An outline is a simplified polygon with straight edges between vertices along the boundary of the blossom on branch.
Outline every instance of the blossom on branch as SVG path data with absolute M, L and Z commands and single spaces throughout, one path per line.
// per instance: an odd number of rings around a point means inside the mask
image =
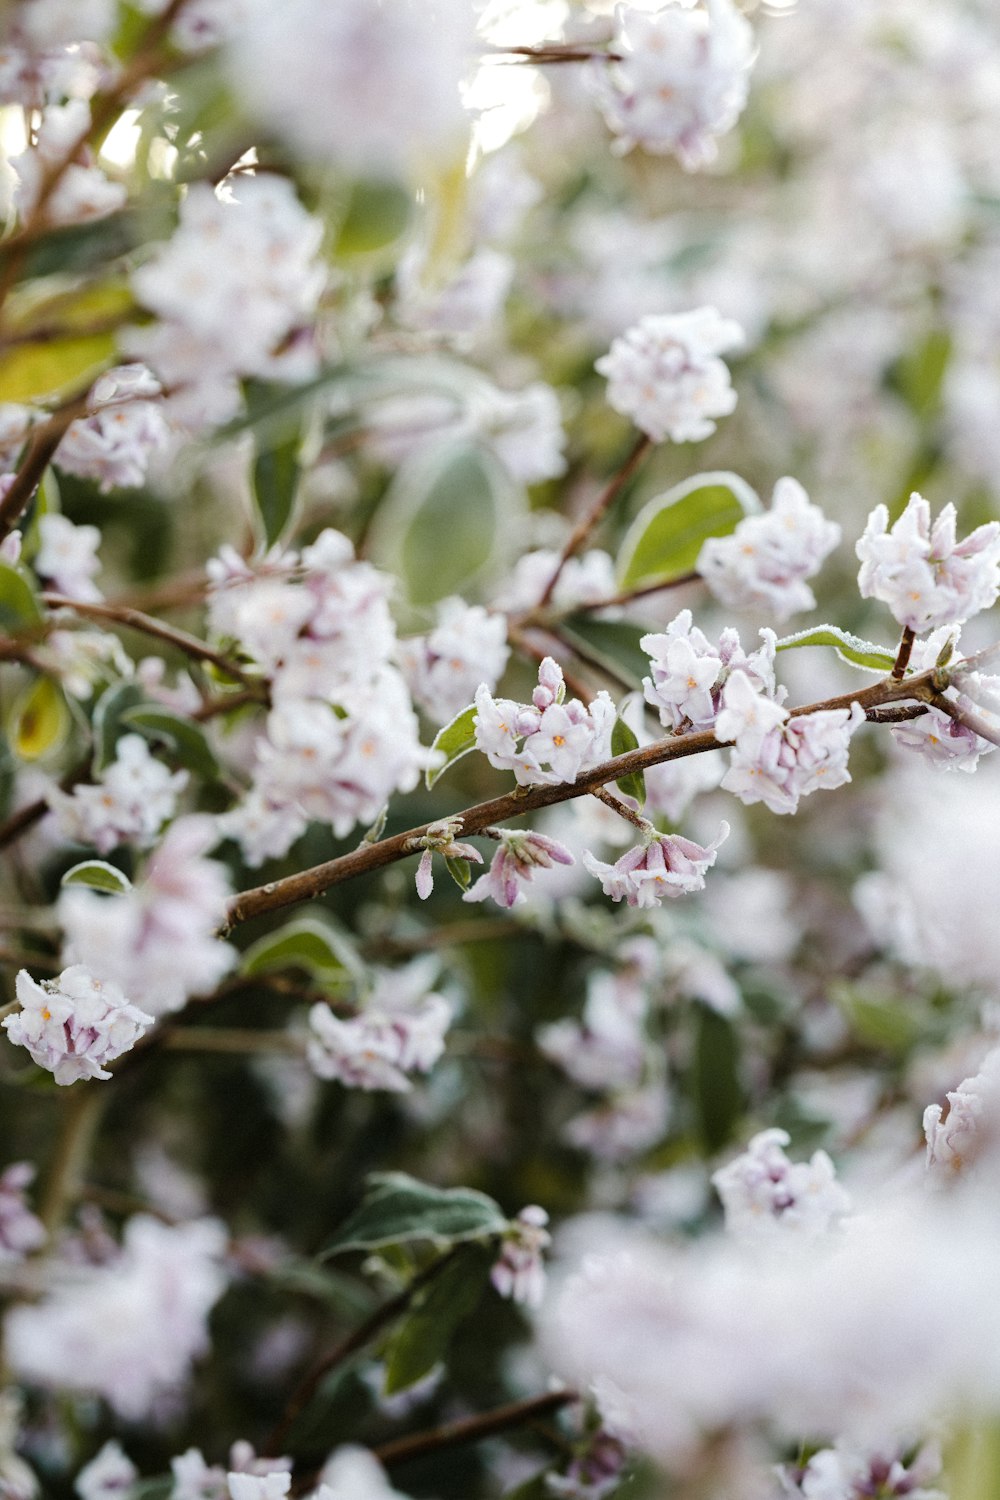
M 80 844 L 91 845 L 103 855 L 124 842 L 147 847 L 154 841 L 163 823 L 174 815 L 178 794 L 187 786 L 189 778 L 187 771 L 172 772 L 151 754 L 147 741 L 140 734 L 126 734 L 117 742 L 115 759 L 101 773 L 96 783 L 79 783 L 70 793 L 53 786 L 47 799 L 63 836 Z
M 529 1205 L 520 1212 L 503 1236 L 499 1257 L 492 1267 L 490 1278 L 495 1289 L 502 1296 L 529 1307 L 536 1307 L 542 1302 L 545 1286 L 545 1274 L 542 1257 L 543 1251 L 551 1244 L 551 1236 L 546 1227 L 549 1217 L 545 1210 L 536 1205 Z
M 497 769 L 512 769 L 520 785 L 551 785 L 575 781 L 581 773 L 611 757 L 611 734 L 615 719 L 615 706 L 607 693 L 601 690 L 587 708 L 577 699 L 566 701 L 562 670 L 552 658 L 545 658 L 539 669 L 539 677 L 531 706 L 493 697 L 486 685 L 480 686 L 474 698 L 477 711 L 474 721 L 477 747 Z
M 833 1164 L 826 1152 L 816 1151 L 809 1162 L 793 1163 L 784 1151 L 791 1139 L 785 1130 L 769 1129 L 754 1135 L 744 1153 L 713 1174 L 712 1181 L 722 1201 L 728 1230 L 739 1237 L 752 1241 L 779 1238 L 790 1234 L 808 1239 L 824 1237 L 841 1221 L 850 1208 L 850 1197 L 837 1181 Z
M 705 847 L 678 835 L 657 835 L 653 829 L 643 843 L 629 849 L 613 866 L 599 861 L 588 851 L 582 856 L 586 868 L 601 881 L 605 893 L 616 901 L 625 899 L 630 906 L 646 907 L 659 906 L 665 898 L 674 898 L 704 889 L 706 870 L 715 864 L 718 849 L 729 833 L 729 824 L 722 822 L 717 840 Z
M 956 539 L 957 515 L 953 504 L 946 505 L 932 526 L 929 503 L 920 495 L 914 492 L 902 514 L 890 529 L 888 508 L 881 503 L 871 513 L 864 533 L 855 546 L 861 566 L 857 580 L 862 597 L 875 598 L 886 604 L 899 624 L 919 634 L 963 621 L 992 606 L 1000 595 L 1000 522 L 992 521 L 980 526 L 959 543 Z
M 642 682 L 646 701 L 659 711 L 660 721 L 668 729 L 712 727 L 722 704 L 723 687 L 738 672 L 769 699 L 776 698 L 774 671 L 776 636 L 769 628 L 761 631 L 762 646 L 748 655 L 743 649 L 737 632 L 729 627 L 722 632 L 715 648 L 700 629 L 693 625 L 691 610 L 682 610 L 662 632 L 641 637 L 640 646 L 651 659 L 651 676 Z
M 825 518 L 818 507 L 810 503 L 802 485 L 788 476 L 777 481 L 768 513 L 745 517 L 729 536 L 711 538 L 704 543 L 695 566 L 716 598 L 731 609 L 768 609 L 776 620 L 784 620 L 796 612 L 815 608 L 816 599 L 805 580 L 815 575 L 826 557 L 840 541 L 841 527 Z
M 721 317 L 714 307 L 702 307 L 686 313 L 648 315 L 613 342 L 609 353 L 597 360 L 595 368 L 608 379 L 607 401 L 615 410 L 630 418 L 641 431 L 658 443 L 668 438 L 673 442 L 701 441 L 715 431 L 715 418 L 730 414 L 738 401 L 725 363 L 717 356 L 743 343 L 743 331 L 735 321 Z
M 510 908 L 525 899 L 524 885 L 530 883 L 538 869 L 551 868 L 553 864 L 572 865 L 575 861 L 571 852 L 557 840 L 530 830 L 520 831 L 501 831 L 500 845 L 493 857 L 489 868 L 462 897 L 465 902 L 479 902 L 491 898 L 500 906 Z

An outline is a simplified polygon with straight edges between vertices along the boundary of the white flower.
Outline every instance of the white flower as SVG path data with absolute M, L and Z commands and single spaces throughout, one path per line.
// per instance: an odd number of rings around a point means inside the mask
M 703 545 L 695 566 L 717 599 L 731 609 L 766 608 L 778 621 L 815 606 L 815 597 L 805 581 L 816 574 L 825 558 L 840 541 L 841 527 L 827 520 L 818 507 L 810 503 L 805 491 L 797 481 L 787 476 L 776 483 L 769 513 L 745 517 L 729 536 L 708 539 Z
M 715 431 L 715 418 L 731 413 L 738 400 L 730 382 L 729 370 L 718 355 L 743 343 L 743 332 L 737 323 L 721 317 L 714 307 L 702 307 L 686 313 L 649 315 L 612 342 L 610 351 L 596 362 L 596 369 L 608 379 L 607 401 L 615 410 L 632 419 L 635 425 L 654 441 L 700 441 Z
M 75 1482 L 74 1487 L 81 1500 L 129 1500 L 139 1476 L 139 1471 L 116 1440 L 109 1440 L 80 1472 Z
M 823 1449 L 813 1454 L 804 1468 L 795 1471 L 790 1464 L 778 1470 L 784 1495 L 809 1500 L 858 1500 L 862 1496 L 879 1496 L 886 1500 L 905 1496 L 907 1500 L 948 1500 L 943 1491 L 926 1489 L 923 1481 L 936 1477 L 941 1472 L 941 1454 L 937 1444 L 931 1443 L 923 1446 L 907 1465 L 900 1456 L 891 1456 L 897 1451 L 893 1447 L 873 1453 L 861 1453 L 841 1446 Z
M 315 1500 L 406 1500 L 403 1496 L 391 1486 L 379 1461 L 368 1449 L 349 1444 L 338 1447 L 328 1458 L 321 1471 L 319 1487 L 315 1494 Z
M 896 742 L 916 752 L 937 768 L 974 772 L 982 755 L 991 753 L 996 746 L 935 706 L 928 706 L 926 712 L 918 718 L 892 727 L 890 732 Z M 943 694 L 961 710 L 974 713 L 988 721 L 990 715 L 963 689 L 967 688 L 1000 707 L 1000 677 L 971 672 L 957 672 L 955 684 Z M 958 626 L 944 626 L 923 640 L 915 642 L 910 655 L 910 671 L 920 672 L 934 667 L 943 649 L 950 643 L 952 655 L 956 654 L 961 631 Z
M 716 647 L 712 646 L 701 630 L 693 625 L 691 610 L 682 610 L 668 625 L 665 632 L 641 637 L 640 646 L 651 658 L 652 675 L 643 682 L 645 700 L 658 710 L 661 722 L 668 729 L 712 727 L 720 708 L 724 687 L 732 674 L 740 673 L 769 699 L 775 696 L 774 664 L 776 640 L 773 630 L 761 630 L 762 646 L 748 655 L 743 651 L 737 632 L 729 627 L 723 631 Z
M 187 771 L 171 772 L 151 754 L 146 740 L 139 734 L 126 734 L 117 742 L 115 760 L 106 767 L 95 783 L 79 783 L 69 794 L 56 787 L 50 789 L 48 799 L 62 835 L 78 843 L 91 845 L 103 854 L 126 841 L 146 847 L 154 841 L 163 823 L 174 815 L 177 796 L 189 780 Z
M 817 790 L 832 790 L 851 780 L 848 763 L 850 737 L 865 720 L 864 712 L 857 703 L 850 709 L 827 710 L 788 718 L 785 722 L 762 733 L 760 723 L 747 721 L 745 733 L 738 738 L 722 786 L 748 805 L 762 801 L 775 813 L 795 813 L 801 797 Z M 758 706 L 767 701 L 758 697 Z
M 833 1163 L 825 1152 L 817 1151 L 808 1163 L 792 1163 L 783 1150 L 791 1141 L 788 1133 L 778 1128 L 762 1131 L 751 1139 L 746 1151 L 711 1176 L 724 1206 L 727 1230 L 750 1241 L 779 1238 L 790 1235 L 819 1239 L 828 1234 L 850 1210 L 850 1197 L 837 1181 Z
M 587 708 L 576 699 L 563 703 L 563 673 L 553 659 L 546 657 L 539 668 L 539 686 L 535 689 L 531 706 L 494 698 L 486 686 L 480 686 L 475 696 L 476 746 L 496 768 L 513 770 L 520 785 L 551 784 L 575 781 L 579 774 L 609 758 L 615 708 L 608 694 L 602 690 Z
M 982 1159 L 988 1160 L 995 1152 L 1000 1122 L 1000 1048 L 989 1053 L 977 1074 L 964 1080 L 956 1089 L 947 1093 L 947 1114 L 938 1103 L 927 1106 L 923 1116 L 923 1126 L 927 1143 L 926 1163 L 929 1180 L 936 1185 L 942 1185 L 970 1172 Z
M 709 0 L 696 8 L 680 0 L 646 14 L 627 4 L 618 5 L 613 50 L 622 56 L 595 76 L 595 91 L 610 128 L 620 137 L 624 150 L 637 144 L 654 153 L 673 153 L 687 170 L 695 170 L 712 161 L 718 153 L 714 138 L 731 130 L 745 106 L 754 51 L 753 30 L 729 0 Z
M 549 1217 L 545 1210 L 535 1205 L 529 1205 L 522 1210 L 503 1235 L 499 1257 L 491 1269 L 490 1278 L 495 1289 L 502 1296 L 529 1307 L 537 1307 L 542 1302 L 545 1286 L 545 1275 L 542 1254 L 551 1242 L 551 1236 L 546 1228 Z
M 72 423 L 58 447 L 56 461 L 63 470 L 81 478 L 96 480 L 104 493 L 113 489 L 140 487 L 145 481 L 152 461 L 168 449 L 169 430 L 163 409 L 160 385 L 143 364 L 129 364 L 108 371 L 96 382 L 88 398 L 89 414 Z
M 594 604 L 614 596 L 617 590 L 614 562 L 608 553 L 600 549 L 591 549 L 578 556 L 568 558 L 562 566 L 551 599 L 557 610 L 569 610 L 580 604 Z M 530 551 L 521 556 L 495 597 L 496 607 L 509 613 L 530 609 L 537 604 L 560 563 L 561 552 L 547 548 Z
M 19 1260 L 45 1243 L 47 1236 L 45 1228 L 38 1217 L 28 1208 L 25 1193 L 35 1177 L 35 1169 L 30 1163 L 20 1162 L 11 1165 L 0 1174 L 0 1261 Z
M 535 1035 L 541 1051 L 581 1087 L 592 1091 L 621 1090 L 637 1086 L 642 1075 L 645 1056 L 645 1035 L 642 1023 L 646 1008 L 642 991 L 612 975 L 596 974 L 589 979 L 581 1024 L 568 1018 L 543 1026 Z
M 616 901 L 625 899 L 630 906 L 648 907 L 661 905 L 663 899 L 674 898 L 703 889 L 705 884 L 704 874 L 716 861 L 718 848 L 729 834 L 729 825 L 723 821 L 717 839 L 707 847 L 676 835 L 655 836 L 628 850 L 613 866 L 599 861 L 588 851 L 582 856 L 586 868 L 601 881 L 605 893 Z
M 292 1476 L 290 1472 L 283 1470 L 260 1475 L 240 1472 L 230 1472 L 227 1476 L 227 1484 L 231 1500 L 284 1500 L 290 1489 Z
M 444 724 L 469 705 L 477 688 L 484 683 L 491 692 L 502 675 L 508 660 L 506 620 L 502 614 L 489 612 L 481 606 L 468 606 L 459 597 L 443 600 L 437 607 L 438 619 L 435 628 L 425 636 L 412 637 L 399 643 L 400 664 L 414 699 L 436 723 Z
M 170 1227 L 146 1215 L 135 1216 L 127 1223 L 122 1254 L 104 1265 L 66 1268 L 44 1300 L 12 1309 L 5 1321 L 6 1346 L 11 1368 L 18 1379 L 59 1391 L 88 1392 L 103 1396 L 120 1416 L 135 1421 L 148 1416 L 160 1397 L 176 1393 L 188 1376 L 193 1362 L 208 1349 L 207 1317 L 227 1282 L 221 1263 L 227 1240 L 222 1224 L 208 1220 Z
M 90 123 L 90 106 L 81 99 L 46 107 L 31 148 L 10 160 L 19 178 L 14 200 L 22 223 L 33 215 L 41 186 L 53 164 L 61 161 L 74 145 L 83 138 Z M 90 163 L 88 150 L 81 150 L 76 158 L 61 174 L 58 182 L 43 206 L 42 217 L 51 225 L 70 224 L 104 217 L 124 207 L 128 197 L 126 185 L 108 179 L 100 168 Z
M 154 1020 L 127 1000 L 117 985 L 97 979 L 88 969 L 78 964 L 65 969 L 56 980 L 35 982 L 24 969 L 17 974 L 16 993 L 21 1009 L 0 1022 L 14 1045 L 24 1046 L 38 1065 L 52 1072 L 57 1083 L 65 1086 L 86 1078 L 110 1079 L 104 1065 L 130 1050 Z
M 861 565 L 857 581 L 863 598 L 873 597 L 888 605 L 898 623 L 920 634 L 944 625 L 962 622 L 994 604 L 1000 594 L 1000 522 L 992 521 L 978 527 L 960 543 L 956 543 L 956 513 L 953 504 L 946 505 L 932 527 L 929 503 L 915 492 L 898 520 L 889 528 L 887 507 L 880 505 L 871 513 L 864 533 L 855 546 Z
M 96 552 L 102 538 L 98 528 L 90 525 L 76 525 L 59 513 L 47 513 L 38 517 L 39 548 L 34 560 L 35 571 L 58 593 L 80 601 L 93 602 L 102 599 L 101 593 L 92 580 L 102 567 Z
M 480 247 L 442 284 L 439 277 L 426 276 L 426 254 L 414 245 L 401 258 L 396 272 L 399 320 L 408 326 L 453 338 L 468 339 L 493 325 L 500 317 L 515 274 L 515 261 L 507 253 L 488 247 Z
M 429 1072 L 444 1051 L 444 1039 L 452 1018 L 452 1006 L 440 995 L 429 991 L 432 967 L 418 960 L 405 969 L 381 973 L 361 1012 L 348 1020 L 339 1020 L 325 1003 L 316 1003 L 309 1013 L 310 1034 L 307 1046 L 308 1061 L 319 1078 L 336 1079 L 348 1087 L 399 1092 L 411 1090 L 410 1072 Z

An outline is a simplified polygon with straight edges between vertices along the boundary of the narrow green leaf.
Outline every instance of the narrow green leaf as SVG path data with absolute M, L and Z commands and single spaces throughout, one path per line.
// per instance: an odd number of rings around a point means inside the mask
M 843 983 L 832 987 L 830 997 L 842 1012 L 856 1037 L 865 1044 L 895 1054 L 904 1053 L 918 1042 L 926 1038 L 926 1017 L 913 1013 L 912 1007 L 896 998 L 859 985 Z
M 471 869 L 469 861 L 460 857 L 446 856 L 445 863 L 449 874 L 456 884 L 464 891 L 468 891 L 471 881 Z
M 293 436 L 280 444 L 261 447 L 254 464 L 253 477 L 254 496 L 260 517 L 266 545 L 270 547 L 282 536 L 292 515 L 301 472 L 299 458 L 301 443 L 300 435 L 297 431 Z
M 944 327 L 930 330 L 913 349 L 903 354 L 890 369 L 886 383 L 903 398 L 918 418 L 925 419 L 931 416 L 940 404 L 944 381 L 952 350 L 952 338 Z
M 696 1121 L 705 1147 L 711 1154 L 727 1144 L 742 1113 L 743 1093 L 739 1077 L 739 1039 L 730 1021 L 707 1005 L 698 1003 L 694 1006 L 695 1042 L 691 1073 L 692 1099 Z
M 633 521 L 624 539 L 618 558 L 618 584 L 624 590 L 658 582 L 669 583 L 693 571 L 703 544 L 708 538 L 729 535 L 744 517 L 760 509 L 760 501 L 754 490 L 735 473 L 712 472 L 695 476 L 648 502 Z
M 440 730 L 433 741 L 432 749 L 445 757 L 438 765 L 429 767 L 425 774 L 426 787 L 431 789 L 448 768 L 475 748 L 475 725 L 476 707 L 473 703 L 459 714 Z
M 501 1235 L 510 1225 L 496 1202 L 484 1194 L 469 1188 L 441 1189 L 420 1182 L 403 1172 L 371 1175 L 363 1201 L 342 1226 L 324 1252 L 328 1255 L 354 1250 L 370 1250 L 418 1241 L 427 1241 L 446 1246 L 468 1240 Z
M 134 728 L 151 740 L 165 741 L 176 761 L 200 777 L 216 781 L 222 773 L 203 729 L 192 720 L 183 718 L 162 707 L 142 705 L 124 710 L 119 717 L 123 729 Z
M 418 1293 L 407 1315 L 390 1337 L 384 1350 L 386 1395 L 393 1395 L 414 1385 L 444 1359 L 458 1326 L 476 1310 L 487 1284 L 493 1255 L 479 1246 L 469 1245 Z
M 260 939 L 245 952 L 240 967 L 242 974 L 253 975 L 288 968 L 302 969 L 326 987 L 346 986 L 358 980 L 363 974 L 363 967 L 348 938 L 327 921 L 311 916 L 299 918 Z
M 0 562 L 0 627 L 6 632 L 15 633 L 39 624 L 43 618 L 42 607 L 26 574 L 16 567 Z
M 638 748 L 639 744 L 637 736 L 619 715 L 612 730 L 611 743 L 612 756 L 617 756 Z M 640 806 L 644 805 L 646 793 L 644 774 L 639 771 L 617 779 L 617 786 L 625 795 L 635 799 Z
M 97 890 L 117 894 L 124 894 L 133 888 L 125 874 L 113 866 L 101 860 L 88 860 L 74 866 L 63 875 L 61 882 L 62 886 L 81 885 Z
M 853 665 L 883 673 L 890 671 L 895 659 L 895 652 L 890 648 L 871 643 L 835 626 L 824 624 L 777 641 L 777 651 L 803 647 L 818 646 L 833 647 L 841 659 Z

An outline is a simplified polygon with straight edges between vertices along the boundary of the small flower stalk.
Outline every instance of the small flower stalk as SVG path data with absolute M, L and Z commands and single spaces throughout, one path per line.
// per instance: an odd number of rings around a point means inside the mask
M 707 847 L 677 835 L 661 835 L 650 825 L 642 843 L 630 849 L 613 865 L 601 862 L 585 851 L 583 858 L 586 868 L 601 881 L 604 892 L 616 902 L 624 899 L 631 906 L 645 908 L 661 905 L 664 899 L 672 899 L 701 890 L 705 885 L 705 871 L 715 864 L 718 850 L 730 832 L 729 824 L 722 821 L 717 839 Z
M 16 977 L 16 994 L 22 1009 L 1 1022 L 11 1043 L 27 1048 L 35 1063 L 53 1073 L 57 1084 L 68 1085 L 82 1079 L 111 1079 L 105 1065 L 131 1049 L 155 1019 L 128 1002 L 117 985 L 97 978 L 83 965 L 72 965 L 51 981 L 35 982 L 24 969 Z

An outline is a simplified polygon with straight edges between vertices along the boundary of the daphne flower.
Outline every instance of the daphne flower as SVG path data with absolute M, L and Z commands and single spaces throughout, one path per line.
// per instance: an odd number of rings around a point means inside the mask
M 96 782 L 78 784 L 69 794 L 54 786 L 48 793 L 48 800 L 63 836 L 76 842 L 93 846 L 103 855 L 125 841 L 145 847 L 154 841 L 163 823 L 173 816 L 178 794 L 189 780 L 187 771 L 172 772 L 151 754 L 146 740 L 139 734 L 127 734 L 117 742 L 115 759 L 101 773 Z
M 923 1114 L 923 1126 L 927 1143 L 926 1162 L 929 1181 L 939 1186 L 969 1173 L 973 1166 L 997 1146 L 1000 1121 L 1000 1048 L 988 1054 L 977 1074 L 967 1078 L 946 1095 L 947 1112 L 938 1104 L 929 1105 Z
M 528 830 L 521 832 L 502 831 L 499 845 L 488 869 L 463 896 L 465 902 L 478 902 L 491 898 L 501 906 L 510 908 L 526 898 L 522 887 L 531 881 L 539 868 L 551 868 L 554 863 L 571 865 L 575 862 L 572 854 L 563 844 L 542 834 Z
M 650 658 L 651 676 L 643 681 L 645 700 L 659 712 L 661 723 L 668 729 L 712 727 L 722 704 L 723 688 L 732 675 L 740 673 L 769 698 L 775 697 L 774 661 L 777 638 L 769 628 L 761 631 L 762 646 L 748 655 L 743 649 L 737 632 L 729 627 L 722 632 L 717 646 L 712 646 L 702 631 L 693 624 L 691 610 L 683 610 L 669 623 L 664 632 L 644 635 L 639 644 Z
M 955 719 L 936 706 L 929 705 L 920 717 L 893 727 L 890 732 L 897 743 L 915 751 L 938 768 L 975 771 L 981 755 L 991 753 L 996 747 L 960 720 Z M 983 710 L 964 688 L 999 704 L 1000 678 L 958 669 L 952 685 L 943 694 L 959 709 L 985 717 Z M 959 642 L 960 628 L 944 626 L 926 638 L 914 643 L 910 659 L 910 671 L 919 672 L 933 668 L 947 646 L 954 653 Z
M 597 360 L 595 368 L 608 378 L 607 402 L 617 411 L 630 418 L 640 430 L 655 441 L 700 441 L 715 431 L 715 418 L 731 413 L 738 399 L 732 388 L 728 369 L 718 355 L 743 343 L 743 331 L 734 321 L 722 318 L 714 307 L 703 307 L 686 313 L 648 315 L 612 343 L 609 353 Z
M 103 596 L 92 580 L 102 570 L 97 551 L 102 535 L 96 526 L 76 525 L 60 513 L 41 514 L 38 519 L 39 549 L 34 558 L 34 570 L 59 593 L 82 602 L 98 602 Z
M 705 871 L 715 863 L 718 849 L 730 832 L 728 823 L 722 822 L 717 839 L 710 846 L 701 846 L 693 841 L 674 835 L 655 835 L 629 850 L 613 866 L 599 861 L 587 851 L 582 857 L 586 868 L 601 881 L 605 893 L 616 901 L 625 899 L 630 906 L 648 907 L 659 906 L 664 898 L 674 898 L 703 889 Z
M 966 620 L 995 603 L 1000 593 L 1000 522 L 992 521 L 980 526 L 961 542 L 956 542 L 956 507 L 947 504 L 932 527 L 929 503 L 915 492 L 900 517 L 890 529 L 886 505 L 876 506 L 855 549 L 862 565 L 857 579 L 862 597 L 875 598 L 886 604 L 899 624 L 919 634 Z
M 468 606 L 460 598 L 450 598 L 439 603 L 437 625 L 427 635 L 412 637 L 399 643 L 398 653 L 402 670 L 414 699 L 434 721 L 445 724 L 469 704 L 478 686 L 484 682 L 491 691 L 503 674 L 509 656 L 506 621 L 502 614 L 489 612 L 481 606 Z
M 309 1013 L 310 1034 L 307 1046 L 308 1061 L 318 1077 L 337 1080 L 348 1087 L 406 1093 L 412 1086 L 409 1073 L 428 1073 L 444 1052 L 444 1039 L 453 1015 L 451 1005 L 439 994 L 428 991 L 433 967 L 418 961 L 403 969 L 382 972 L 359 1014 L 341 1021 L 326 1004 L 317 1003 Z
M 134 488 L 143 485 L 152 461 L 169 447 L 169 429 L 164 415 L 161 386 L 143 364 L 128 364 L 111 369 L 98 379 L 88 397 L 88 414 L 72 423 L 58 447 L 56 463 L 68 473 L 97 482 L 104 493 L 117 488 Z
M 565 701 L 562 671 L 552 658 L 546 658 L 540 666 L 538 686 L 534 689 L 531 706 L 493 697 L 484 684 L 475 694 L 476 716 L 474 721 L 477 747 L 496 768 L 513 770 L 520 785 L 554 784 L 575 781 L 580 773 L 611 757 L 611 733 L 617 713 L 607 692 L 600 692 L 587 708 L 577 699 Z
M 771 508 L 766 514 L 746 516 L 729 536 L 708 539 L 702 547 L 695 567 L 719 601 L 731 609 L 767 609 L 778 621 L 815 606 L 815 597 L 805 581 L 817 573 L 823 561 L 841 539 L 841 527 L 825 518 L 818 507 L 810 503 L 803 487 L 795 480 L 787 476 L 776 483 Z
M 109 1440 L 80 1472 L 73 1486 L 81 1500 L 130 1500 L 140 1473 L 116 1440 Z
M 546 1211 L 535 1205 L 529 1205 L 522 1210 L 503 1237 L 499 1256 L 492 1269 L 490 1278 L 494 1287 L 501 1296 L 530 1307 L 538 1307 L 544 1295 L 545 1275 L 541 1253 L 551 1244 L 551 1236 L 546 1228 L 548 1217 Z
M 851 780 L 848 765 L 849 745 L 852 734 L 865 722 L 865 713 L 856 702 L 850 710 L 837 708 L 789 718 L 769 729 L 751 713 L 733 714 L 733 724 L 723 720 L 723 726 L 736 734 L 735 747 L 722 786 L 748 805 L 762 800 L 774 813 L 795 813 L 801 797 L 819 789 L 832 790 Z M 755 700 L 758 709 L 767 713 L 766 700 L 759 697 Z
M 106 1080 L 112 1076 L 104 1065 L 131 1049 L 155 1019 L 128 1002 L 117 985 L 99 980 L 80 964 L 65 969 L 56 980 L 35 982 L 24 969 L 16 977 L 16 994 L 22 1010 L 6 1017 L 1 1023 L 12 1043 L 25 1047 L 37 1064 L 53 1073 L 57 1084 L 68 1085 L 80 1079 L 95 1078 Z
M 770 1129 L 753 1136 L 746 1151 L 714 1174 L 712 1180 L 724 1205 L 727 1229 L 738 1236 L 753 1240 L 791 1234 L 808 1238 L 821 1238 L 839 1223 L 850 1208 L 850 1197 L 837 1181 L 833 1164 L 826 1153 L 818 1150 L 808 1163 L 792 1163 L 784 1152 L 791 1139 L 784 1130 Z

